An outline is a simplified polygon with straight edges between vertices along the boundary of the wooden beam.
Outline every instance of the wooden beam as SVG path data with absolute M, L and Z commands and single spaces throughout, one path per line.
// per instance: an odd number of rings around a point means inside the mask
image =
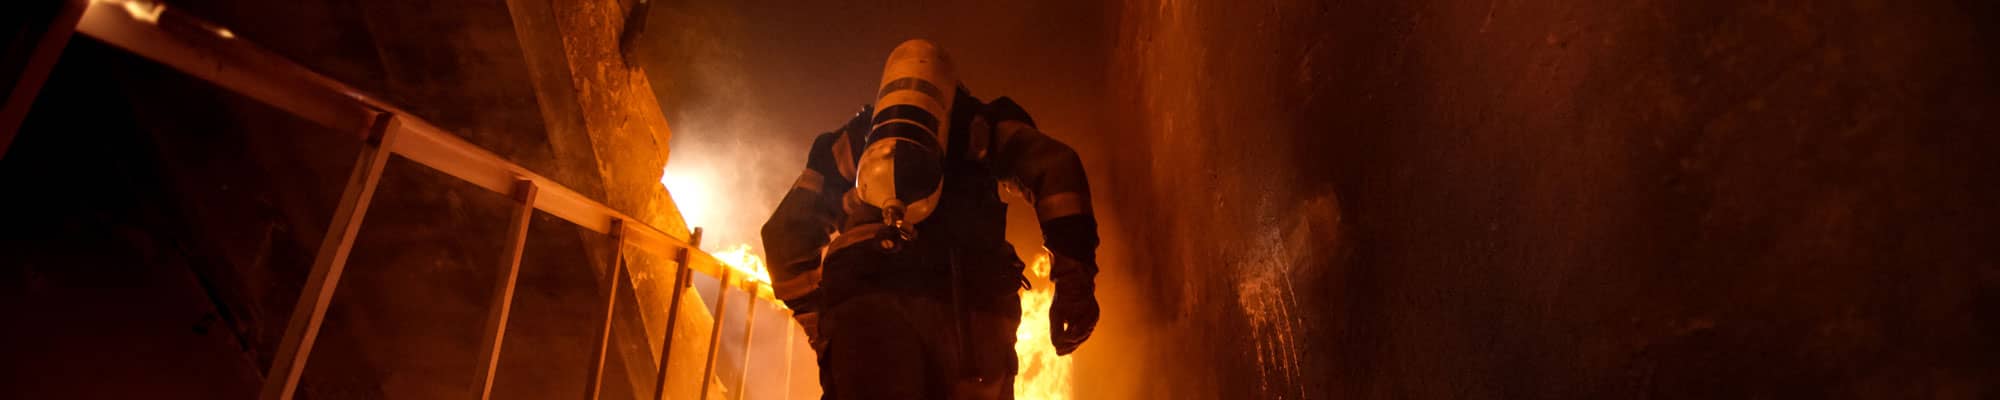
M 481 400 L 490 398 L 493 380 L 500 359 L 511 308 L 511 303 L 516 286 L 520 265 L 538 194 L 538 188 L 534 181 L 526 179 L 518 179 L 511 194 L 517 202 L 517 209 L 510 222 L 508 233 L 509 244 L 504 251 L 500 272 L 489 302 L 489 314 L 486 319 L 484 335 L 480 346 L 481 360 L 475 373 L 474 391 Z
M 639 48 L 643 46 L 640 43 L 645 31 L 646 23 L 649 17 L 650 0 L 638 0 L 627 15 L 620 37 L 619 46 L 619 51 L 622 60 L 628 68 L 642 68 Z
M 667 306 L 667 319 L 664 333 L 662 335 L 662 342 L 656 375 L 654 400 L 665 400 L 667 378 L 674 333 L 678 324 L 681 299 L 685 294 L 690 282 L 690 275 L 693 270 L 689 265 L 694 251 L 684 247 L 675 258 L 676 270 L 670 297 Z M 695 228 L 691 236 L 690 244 L 697 247 L 702 237 L 702 228 Z
M 582 185 L 576 189 L 586 194 L 604 196 L 604 176 L 599 170 L 597 151 L 593 144 L 571 68 L 562 30 L 558 23 L 551 0 L 505 0 L 523 61 L 546 131 L 547 145 L 554 154 L 587 154 L 589 157 L 554 157 L 553 171 L 562 179 Z M 563 1 L 561 5 L 569 5 L 575 2 Z
M 365 136 L 375 138 L 365 141 L 352 169 L 345 189 L 317 252 L 314 263 L 290 317 L 285 333 L 265 379 L 260 398 L 267 400 L 286 400 L 292 398 L 342 274 L 353 243 L 391 153 L 388 149 L 393 147 L 398 138 L 396 129 L 397 119 L 391 114 L 375 114 Z
M 604 316 L 602 324 L 598 328 L 597 337 L 598 341 L 591 356 L 592 363 L 588 365 L 585 400 L 597 400 L 601 395 L 603 366 L 611 337 L 617 302 L 619 287 L 625 280 L 621 279 L 624 272 L 623 250 L 625 246 L 623 221 L 614 221 L 611 236 L 614 243 L 610 270 L 605 281 Z
M 11 143 L 45 81 L 78 23 L 87 5 L 88 0 L 33 0 L 15 2 L 0 8 L 13 15 L 3 18 L 18 22 L 7 35 L 13 39 L 0 45 L 5 52 L 0 54 L 0 79 L 4 79 L 6 98 L 0 104 L 0 158 L 4 158 Z

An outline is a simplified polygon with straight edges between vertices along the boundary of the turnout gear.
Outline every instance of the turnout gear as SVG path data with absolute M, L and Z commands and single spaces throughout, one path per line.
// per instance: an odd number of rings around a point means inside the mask
M 828 398 L 924 398 L 1009 396 L 1016 367 L 1013 343 L 1020 316 L 1018 291 L 1024 286 L 1023 264 L 1005 238 L 1006 205 L 998 193 L 1002 183 L 1018 188 L 1037 210 L 1047 248 L 1054 256 L 1052 270 L 1058 293 L 1052 312 L 1052 346 L 1066 355 L 1088 338 L 1098 317 L 1094 293 L 1096 229 L 1080 159 L 1068 146 L 1041 133 L 1023 108 L 1004 96 L 984 104 L 955 80 L 944 52 L 928 42 L 910 40 L 891 54 L 876 100 L 839 129 L 817 136 L 808 154 L 806 167 L 762 230 L 776 295 L 794 310 L 819 355 Z
M 996 136 L 1002 144 L 996 160 L 1024 189 L 1026 197 L 1033 199 L 1044 237 L 1044 246 L 1052 253 L 1050 277 L 1056 286 L 1056 293 L 1050 312 L 1051 344 L 1059 355 L 1066 355 L 1077 349 L 1092 333 L 1099 316 L 1099 308 L 1094 296 L 1095 250 L 1099 242 L 1096 223 L 1090 208 L 1089 193 L 1080 160 L 1069 147 L 1044 136 L 1037 130 L 1031 117 L 1011 99 L 1003 97 L 984 107 L 984 113 L 996 126 Z

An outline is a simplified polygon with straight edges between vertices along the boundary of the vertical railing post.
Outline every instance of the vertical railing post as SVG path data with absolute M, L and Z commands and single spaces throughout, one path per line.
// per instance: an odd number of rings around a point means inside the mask
M 690 283 L 692 269 L 689 264 L 692 259 L 692 252 L 699 247 L 703 232 L 701 228 L 695 227 L 686 246 L 679 250 L 675 255 L 676 272 L 670 298 L 666 306 L 668 312 L 665 330 L 662 336 L 662 344 L 659 357 L 655 386 L 655 400 L 666 400 L 666 386 L 673 336 L 678 324 L 679 305 Z
M 750 352 L 754 333 L 756 312 L 760 307 L 753 292 L 747 302 L 745 331 L 742 342 L 742 353 L 739 376 L 735 383 L 733 400 L 743 400 L 747 394 L 746 384 L 751 359 Z
M 624 281 L 621 277 L 624 272 L 624 263 L 622 255 L 626 238 L 624 220 L 614 218 L 609 229 L 614 245 L 609 273 L 605 283 L 604 318 L 597 332 L 598 344 L 593 350 L 592 362 L 588 367 L 585 400 L 597 400 L 601 395 L 603 367 L 611 336 L 619 288 Z
M 287 400 L 292 398 L 342 274 L 353 243 L 399 134 L 396 117 L 388 113 L 376 113 L 368 125 L 368 131 L 341 198 L 318 249 L 313 265 L 290 317 L 282 340 L 265 379 L 260 398 L 267 400 Z
M 711 384 L 714 380 L 714 369 L 720 342 L 720 331 L 726 310 L 727 294 L 731 285 L 729 284 L 733 274 L 733 268 L 722 268 L 722 274 L 720 275 L 713 321 L 709 337 L 708 349 L 704 364 L 704 369 L 701 375 L 702 382 L 700 391 L 697 396 L 698 399 L 707 400 Z
M 489 302 L 489 314 L 486 319 L 485 328 L 480 347 L 481 357 L 475 373 L 474 392 L 478 394 L 478 399 L 484 400 L 490 397 L 493 381 L 502 352 L 505 334 L 511 310 L 511 301 L 516 287 L 520 264 L 532 219 L 538 189 L 533 180 L 518 178 L 511 196 L 517 203 L 507 232 L 509 242 L 503 253 L 501 269 Z
M 3 18 L 19 23 L 12 32 L 0 32 L 1 37 L 12 39 L 0 44 L 0 77 L 6 97 L 0 101 L 0 159 L 4 157 L 42 86 L 76 27 L 88 5 L 89 0 L 15 1 L 8 5 L 0 6 L 0 10 L 13 15 Z
M 784 342 L 785 354 L 783 367 L 784 369 L 784 389 L 782 398 L 789 399 L 792 392 L 794 361 L 794 352 L 796 348 L 796 332 L 799 328 L 788 322 L 784 324 L 785 337 Z M 787 309 L 785 321 L 791 321 L 795 320 L 795 313 Z

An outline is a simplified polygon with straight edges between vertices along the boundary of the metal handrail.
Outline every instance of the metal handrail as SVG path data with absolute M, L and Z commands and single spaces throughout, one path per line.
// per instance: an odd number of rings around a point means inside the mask
M 511 244 L 500 284 L 496 288 L 481 351 L 484 358 L 475 390 L 483 400 L 488 396 L 506 325 L 529 210 L 538 209 L 592 231 L 609 234 L 619 243 L 620 253 L 625 245 L 675 258 L 678 270 L 668 323 L 672 326 L 680 292 L 689 285 L 685 270 L 716 276 L 726 288 L 742 290 L 756 298 L 779 305 L 768 285 L 737 273 L 697 246 L 699 234 L 678 225 L 661 228 L 629 216 L 450 133 L 394 105 L 235 37 L 228 29 L 155 3 L 141 0 L 91 0 L 75 31 L 340 132 L 353 132 L 363 146 L 308 277 L 265 382 L 262 399 L 291 399 L 361 222 L 389 156 L 395 154 L 516 200 L 518 208 L 510 229 Z M 586 398 L 595 399 L 598 385 L 623 259 L 614 260 L 603 328 Z M 672 337 L 670 330 L 661 354 L 662 380 Z M 706 367 L 712 371 L 715 351 L 711 348 Z M 719 333 L 720 315 L 715 316 L 713 332 Z
M 133 17 L 123 1 L 93 1 L 77 28 L 78 32 L 252 98 L 337 131 L 365 133 L 374 113 L 393 114 L 397 121 L 392 133 L 403 137 L 390 151 L 496 193 L 511 193 L 516 178 L 532 179 L 544 192 L 536 208 L 595 232 L 610 234 L 613 221 L 633 221 L 624 225 L 633 245 L 670 257 L 678 248 L 687 247 L 688 230 L 684 226 L 655 227 L 605 205 L 474 144 L 396 106 L 320 74 L 235 37 L 229 30 L 163 7 L 151 22 Z M 727 267 L 706 252 L 696 251 L 692 265 L 697 272 L 719 277 Z M 731 280 L 731 288 L 758 292 L 760 299 L 774 300 L 767 284 L 746 278 Z M 364 133 L 356 139 L 371 139 Z

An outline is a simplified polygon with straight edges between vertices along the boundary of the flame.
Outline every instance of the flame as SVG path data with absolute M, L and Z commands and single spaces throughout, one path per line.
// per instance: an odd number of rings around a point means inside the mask
M 1015 398 L 1020 399 L 1072 399 L 1070 380 L 1072 363 L 1070 358 L 1056 355 L 1050 341 L 1049 308 L 1053 301 L 1053 285 L 1049 280 L 1050 260 L 1046 254 L 1035 258 L 1027 272 L 1034 289 L 1020 292 L 1022 311 L 1021 325 L 1017 328 L 1017 339 L 1015 347 L 1019 361 L 1019 373 L 1015 381 Z
M 749 280 L 767 285 L 771 283 L 771 278 L 765 263 L 757 254 L 749 244 L 743 243 L 719 252 L 711 252 L 712 256 L 730 268 L 745 275 Z
M 713 189 L 713 176 L 702 171 L 683 171 L 669 168 L 663 171 L 660 181 L 667 190 L 688 226 L 702 226 L 716 222 L 728 208 L 727 199 L 716 198 L 718 194 Z M 751 280 L 769 285 L 771 280 L 764 261 L 749 243 L 740 243 L 720 251 L 708 251 L 711 255 L 726 266 L 746 276 Z
M 1061 400 L 1072 398 L 1071 377 L 1072 359 L 1056 355 L 1050 341 L 1048 310 L 1053 301 L 1055 286 L 1049 281 L 1050 261 L 1045 253 L 1036 257 L 1027 270 L 1033 289 L 1020 292 L 1022 319 L 1016 333 L 1015 350 L 1019 360 L 1019 372 L 1014 383 L 1015 399 Z M 732 211 L 733 204 L 730 199 L 722 198 L 713 190 L 714 177 L 706 171 L 693 171 L 666 169 L 660 179 L 671 195 L 688 226 L 703 226 Z M 750 244 L 741 243 L 710 254 L 721 263 L 754 281 L 767 285 L 772 282 L 766 264 Z
M 660 180 L 672 198 L 684 221 L 689 226 L 701 226 L 716 222 L 729 207 L 727 199 L 719 198 L 713 184 L 714 177 L 706 171 L 687 171 L 668 168 L 664 170 Z M 725 266 L 745 276 L 750 280 L 767 286 L 772 281 L 765 263 L 756 250 L 749 243 L 740 243 L 719 251 L 708 250 L 709 254 Z

